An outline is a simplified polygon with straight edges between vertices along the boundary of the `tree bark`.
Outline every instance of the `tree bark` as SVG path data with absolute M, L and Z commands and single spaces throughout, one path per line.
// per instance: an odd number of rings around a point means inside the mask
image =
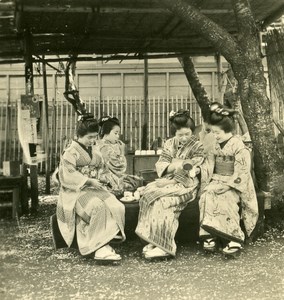
M 182 66 L 188 81 L 193 93 L 195 98 L 201 109 L 201 112 L 204 120 L 207 121 L 208 117 L 210 113 L 210 101 L 208 97 L 207 93 L 200 81 L 192 60 L 190 57 L 180 57 L 178 58 Z
M 283 180 L 283 160 L 280 153 L 277 150 L 275 143 L 271 104 L 267 96 L 265 79 L 261 56 L 259 36 L 259 30 L 254 19 L 249 5 L 249 1 L 245 0 L 231 0 L 239 28 L 238 41 L 236 41 L 229 33 L 203 14 L 197 9 L 184 0 L 161 0 L 164 5 L 187 24 L 190 30 L 194 30 L 210 42 L 214 47 L 218 51 L 222 54 L 231 65 L 235 76 L 238 82 L 238 96 L 240 97 L 244 115 L 252 140 L 255 151 L 255 162 L 256 174 L 259 186 L 262 190 L 267 191 L 278 192 L 278 188 L 284 185 L 279 184 L 279 180 Z

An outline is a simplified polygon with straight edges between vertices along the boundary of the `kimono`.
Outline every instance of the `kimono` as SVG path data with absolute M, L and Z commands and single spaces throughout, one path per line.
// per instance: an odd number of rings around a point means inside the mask
M 184 145 L 179 146 L 178 141 L 175 137 L 166 141 L 160 157 L 156 165 L 157 173 L 159 177 L 174 179 L 177 183 L 168 185 L 164 187 L 157 187 L 156 182 L 152 182 L 147 185 L 139 202 L 140 208 L 138 223 L 135 233 L 144 240 L 162 249 L 168 253 L 174 256 L 176 252 L 175 236 L 178 226 L 178 219 L 181 212 L 187 205 L 191 201 L 195 199 L 197 192 L 199 181 L 196 177 L 191 178 L 188 171 L 180 170 L 172 174 L 166 174 L 167 168 L 175 157 L 184 160 L 191 159 L 191 163 L 196 166 L 201 164 L 203 160 L 203 147 L 196 137 L 192 136 L 188 142 Z
M 106 244 L 114 238 L 117 234 L 121 234 L 123 240 L 125 240 L 124 228 L 125 218 L 125 207 L 115 196 L 108 192 L 106 188 L 96 189 L 85 185 L 89 177 L 99 179 L 104 170 L 103 160 L 99 152 L 93 146 L 90 154 L 77 142 L 73 141 L 69 147 L 67 148 L 62 156 L 59 167 L 60 192 L 57 207 L 57 218 L 60 231 L 67 245 L 70 247 L 76 233 L 79 250 L 82 255 L 89 255 Z
M 127 164 L 126 158 L 124 154 L 124 150 L 123 148 L 124 144 L 120 141 L 116 143 L 112 143 L 107 140 L 102 139 L 97 142 L 97 146 L 102 155 L 105 162 L 107 168 L 109 172 L 104 174 L 104 180 L 108 183 L 110 191 L 116 195 L 119 196 L 123 195 L 124 191 L 134 191 L 140 186 L 142 181 L 140 177 L 126 174 Z
M 200 208 L 200 238 L 207 238 L 210 236 L 215 236 L 240 243 L 244 241 L 245 235 L 240 226 L 240 220 L 242 218 L 247 235 L 250 236 L 257 222 L 258 216 L 258 205 L 254 186 L 251 174 L 251 158 L 249 150 L 238 136 L 232 136 L 225 144 L 222 148 L 217 142 L 214 150 L 209 154 L 207 159 L 201 167 L 201 186 L 202 192 L 199 204 Z M 214 190 L 215 184 L 220 184 L 229 187 L 229 190 L 221 194 L 217 194 Z

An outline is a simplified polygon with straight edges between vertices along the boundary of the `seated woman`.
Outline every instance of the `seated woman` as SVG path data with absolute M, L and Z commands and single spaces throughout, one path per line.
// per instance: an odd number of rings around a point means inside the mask
M 216 251 L 217 240 L 223 243 L 223 253 L 226 255 L 235 255 L 239 253 L 245 238 L 245 235 L 240 225 L 240 217 L 243 221 L 245 229 L 248 236 L 251 234 L 256 224 L 258 216 L 258 205 L 254 186 L 250 170 L 250 155 L 249 151 L 242 141 L 241 138 L 233 134 L 234 127 L 233 112 L 225 108 L 220 103 L 212 103 L 211 108 L 211 114 L 208 121 L 211 125 L 211 132 L 215 135 L 216 143 L 214 149 L 208 156 L 201 168 L 201 189 L 205 186 L 199 203 L 200 207 L 200 236 L 204 241 L 203 246 L 206 251 Z
M 70 247 L 75 235 L 80 253 L 85 256 L 94 255 L 95 260 L 119 261 L 121 258 L 108 243 L 115 238 L 125 240 L 124 228 L 125 218 L 125 206 L 117 200 L 115 196 L 108 192 L 107 190 L 99 180 L 100 174 L 104 171 L 103 160 L 100 154 L 93 145 L 97 137 L 99 129 L 97 121 L 93 119 L 89 119 L 78 122 L 77 133 L 78 139 L 72 143 L 64 152 L 61 159 L 58 172 L 60 184 L 59 200 L 57 206 L 57 218 L 60 231 L 66 243 Z
M 162 257 L 175 256 L 176 252 L 175 236 L 178 226 L 178 219 L 181 212 L 189 202 L 195 199 L 197 192 L 199 181 L 195 176 L 191 177 L 189 170 L 193 166 L 200 165 L 204 159 L 203 154 L 203 147 L 196 137 L 192 134 L 195 128 L 194 122 L 190 116 L 188 111 L 181 110 L 176 113 L 172 112 L 170 119 L 171 125 L 175 136 L 167 140 L 164 145 L 161 156 L 156 164 L 157 173 L 160 178 L 153 182 L 148 184 L 139 203 L 140 209 L 138 223 L 136 230 L 136 234 L 150 244 L 143 248 L 143 253 L 147 259 Z
M 99 125 L 101 126 L 100 131 L 100 135 L 101 139 L 97 141 L 97 146 L 102 155 L 105 162 L 107 168 L 109 172 L 104 173 L 100 178 L 108 184 L 109 190 L 117 196 L 122 196 L 125 191 L 135 191 L 141 184 L 141 177 L 126 174 L 127 164 L 125 153 L 125 145 L 120 139 L 120 126 L 119 122 L 117 118 L 113 117 L 106 116 L 100 120 Z

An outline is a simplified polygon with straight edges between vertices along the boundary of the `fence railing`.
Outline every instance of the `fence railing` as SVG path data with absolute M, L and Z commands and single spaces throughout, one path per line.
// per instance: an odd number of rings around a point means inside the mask
M 142 129 L 144 117 L 144 99 L 133 97 L 123 99 L 120 97 L 107 97 L 103 99 L 91 98 L 85 101 L 87 110 L 93 113 L 96 118 L 106 115 L 116 116 L 121 121 L 121 132 L 122 138 L 127 145 L 128 151 L 134 151 L 141 148 L 142 142 Z M 185 109 L 189 109 L 191 114 L 197 125 L 202 123 L 201 111 L 195 99 L 179 96 L 168 99 L 161 97 L 156 97 L 148 99 L 148 123 L 147 148 L 150 149 L 154 140 L 158 138 L 165 139 L 170 136 L 169 119 L 169 114 L 172 110 L 176 111 L 181 108 Z M 50 168 L 53 169 L 57 165 L 59 157 L 66 143 L 75 136 L 77 117 L 72 106 L 63 97 L 56 102 L 49 103 L 48 111 L 49 117 L 49 138 Z M 15 103 L 11 104 L 2 101 L 0 104 L 0 139 L 1 143 L 0 148 L 0 154 L 1 162 L 4 160 L 15 160 L 22 161 L 22 152 L 17 133 L 17 107 Z

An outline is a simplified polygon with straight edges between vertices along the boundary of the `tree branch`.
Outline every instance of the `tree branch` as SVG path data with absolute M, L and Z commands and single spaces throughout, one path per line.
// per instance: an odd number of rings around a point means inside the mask
M 188 3 L 184 0 L 161 0 L 160 2 L 162 3 L 171 11 L 177 16 L 181 18 L 185 23 L 204 38 L 211 43 L 214 48 L 221 53 L 226 59 L 232 63 L 237 63 L 239 55 L 241 55 L 238 45 L 229 33 L 224 29 L 203 14 L 197 9 Z
M 184 72 L 186 76 L 193 93 L 198 104 L 201 109 L 201 112 L 204 119 L 207 123 L 210 112 L 210 101 L 208 97 L 207 93 L 200 81 L 197 73 L 194 66 L 193 62 L 191 58 L 187 56 L 183 56 L 178 58 L 183 68 Z

